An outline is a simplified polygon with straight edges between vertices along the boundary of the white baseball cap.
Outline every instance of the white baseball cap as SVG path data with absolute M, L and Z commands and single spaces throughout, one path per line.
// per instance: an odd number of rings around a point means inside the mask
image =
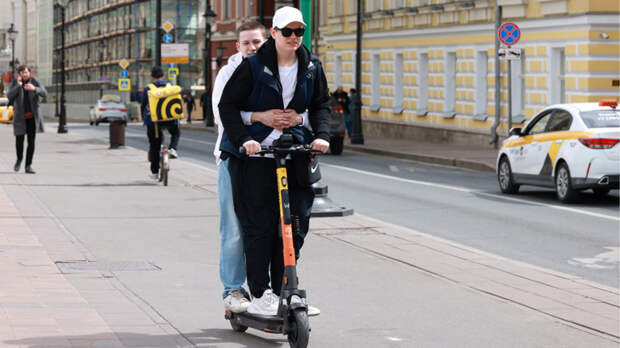
M 295 22 L 299 22 L 306 26 L 306 24 L 303 20 L 303 16 L 300 10 L 296 8 L 288 6 L 286 6 L 278 9 L 275 13 L 272 20 L 272 28 L 276 28 L 281 29 L 285 28 L 289 24 Z

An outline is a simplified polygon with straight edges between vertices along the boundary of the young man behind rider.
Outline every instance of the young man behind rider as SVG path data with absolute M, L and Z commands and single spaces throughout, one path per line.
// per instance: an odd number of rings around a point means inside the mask
M 300 11 L 291 7 L 284 7 L 277 10 L 273 18 L 273 27 L 270 31 L 272 37 L 252 56 L 242 62 L 232 76 L 224 89 L 219 107 L 226 137 L 222 141 L 221 150 L 228 158 L 235 206 L 243 231 L 248 283 L 253 299 L 247 312 L 261 314 L 276 314 L 283 269 L 282 241 L 278 234 L 278 214 L 275 173 L 275 163 L 274 159 L 251 156 L 260 150 L 261 145 L 271 145 L 280 135 L 283 128 L 289 128 L 296 138 L 304 143 L 312 143 L 312 148 L 325 152 L 329 146 L 329 99 L 326 79 L 320 63 L 301 44 L 305 24 Z M 291 203 L 291 213 L 300 219 L 300 232 L 294 236 L 296 253 L 301 248 L 308 226 L 314 193 L 309 185 L 296 182 L 295 167 L 287 161 L 289 176 L 289 191 Z M 246 127 L 240 115 L 241 110 L 252 111 L 261 111 L 270 109 L 295 110 L 300 114 L 308 109 L 308 118 L 314 134 L 309 134 L 306 130 L 287 120 L 274 121 L 266 127 L 254 125 Z M 242 145 L 250 157 L 241 157 L 237 149 Z
M 157 180 L 158 176 L 160 160 L 161 134 L 155 134 L 155 123 L 152 122 L 149 107 L 148 93 L 150 86 L 144 87 L 141 99 L 141 112 L 143 120 L 143 125 L 147 126 L 147 134 L 149 142 L 149 149 L 148 158 L 150 163 L 151 174 L 148 176 L 152 179 Z M 163 132 L 166 128 L 170 133 L 171 137 L 169 149 L 170 158 L 178 158 L 177 151 L 176 151 L 180 137 L 180 132 L 178 120 L 164 122 L 158 122 L 158 133 Z M 152 83 L 157 87 L 166 87 L 163 70 L 158 66 L 154 66 L 151 73 Z
M 228 167 L 229 160 L 220 158 L 221 152 L 219 148 L 224 131 L 221 122 L 218 106 L 224 87 L 235 70 L 244 58 L 254 54 L 266 39 L 266 28 L 258 22 L 253 21 L 242 24 L 237 30 L 237 38 L 236 47 L 238 52 L 230 57 L 226 65 L 220 69 L 215 81 L 212 98 L 213 112 L 218 130 L 218 136 L 215 147 L 214 152 L 218 169 L 218 199 L 220 210 L 220 234 L 221 238 L 220 255 L 220 278 L 224 288 L 223 296 L 225 309 L 236 313 L 246 311 L 250 303 L 246 298 L 247 292 L 242 287 L 246 277 L 245 256 L 239 223 L 234 208 L 232 194 L 232 189 Z M 244 124 L 259 122 L 272 127 L 276 124 L 283 126 L 297 125 L 307 120 L 307 111 L 300 116 L 293 110 L 280 110 L 274 109 L 263 112 L 240 112 Z

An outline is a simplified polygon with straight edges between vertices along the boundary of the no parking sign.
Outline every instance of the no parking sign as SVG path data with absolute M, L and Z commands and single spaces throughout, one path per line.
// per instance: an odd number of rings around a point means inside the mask
M 520 29 L 515 23 L 510 22 L 506 22 L 501 25 L 498 31 L 498 37 L 501 43 L 508 46 L 512 46 L 518 42 L 521 34 Z

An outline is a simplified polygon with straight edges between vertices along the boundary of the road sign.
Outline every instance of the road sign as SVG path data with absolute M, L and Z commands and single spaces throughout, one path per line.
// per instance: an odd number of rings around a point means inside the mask
M 127 70 L 122 70 L 120 74 L 120 77 L 123 78 L 128 78 L 129 76 L 129 74 Z
M 130 79 L 126 78 L 122 78 L 118 79 L 118 90 L 121 91 L 129 91 L 130 89 Z
M 498 54 L 500 59 L 505 60 L 520 60 L 521 56 L 521 49 L 519 48 L 500 48 Z
M 175 44 L 161 44 L 161 62 L 165 64 L 166 63 L 189 63 L 189 43 L 177 43 Z
M 176 68 L 177 66 L 177 64 L 175 63 L 169 63 L 168 66 L 170 68 Z
M 169 33 L 174 27 L 174 25 L 168 20 L 163 23 L 162 28 L 166 33 Z
M 171 80 L 175 80 L 177 77 L 179 73 L 179 69 L 177 68 L 169 68 L 168 71 L 168 79 Z
M 170 33 L 165 33 L 162 39 L 164 43 L 172 43 L 173 41 L 173 35 Z
M 130 64 L 126 59 L 122 59 L 121 61 L 120 59 L 119 65 L 122 69 L 126 69 Z
M 498 37 L 501 43 L 506 44 L 504 45 L 510 46 L 515 44 L 519 41 L 521 33 L 519 27 L 514 23 L 510 22 L 506 22 L 501 25 L 498 31 Z

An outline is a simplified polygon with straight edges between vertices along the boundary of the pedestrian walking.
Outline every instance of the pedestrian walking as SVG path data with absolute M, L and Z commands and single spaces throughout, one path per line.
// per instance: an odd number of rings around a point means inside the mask
M 187 123 L 191 123 L 191 115 L 196 105 L 193 97 L 190 92 L 185 95 L 185 101 L 188 114 L 187 119 Z
M 276 11 L 272 20 L 271 37 L 253 54 L 241 62 L 224 88 L 219 106 L 220 114 L 225 133 L 221 144 L 222 158 L 228 158 L 235 209 L 241 225 L 246 261 L 248 283 L 253 299 L 247 311 L 251 313 L 276 315 L 283 272 L 282 240 L 278 235 L 279 213 L 274 159 L 255 155 L 262 145 L 272 145 L 286 127 L 298 141 L 323 152 L 329 148 L 329 133 L 330 111 L 327 83 L 321 63 L 301 43 L 305 28 L 302 13 L 294 7 L 282 7 Z M 287 165 L 291 212 L 299 222 L 299 233 L 293 236 L 295 249 L 297 257 L 307 232 L 314 194 L 311 185 L 297 177 L 296 160 L 288 160 Z M 269 125 L 257 122 L 245 127 L 240 111 L 263 111 L 272 109 L 295 110 L 299 115 L 308 109 L 308 119 L 314 134 L 309 133 L 299 118 L 280 115 Z M 249 157 L 242 157 L 237 150 L 242 145 Z M 307 170 L 310 159 L 301 159 Z
M 349 110 L 350 104 L 350 100 L 347 92 L 343 90 L 343 86 L 338 86 L 336 91 L 332 95 L 338 102 L 342 108 L 346 127 L 349 137 L 351 136 L 352 128 L 351 115 Z
M 19 171 L 23 159 L 24 141 L 26 137 L 28 142 L 26 153 L 25 172 L 29 174 L 35 174 L 32 164 L 35 148 L 35 141 L 36 133 L 44 132 L 44 128 L 39 109 L 39 98 L 47 98 L 47 92 L 44 86 L 36 78 L 31 76 L 31 69 L 26 65 L 22 65 L 17 68 L 18 74 L 12 82 L 7 93 L 7 96 L 14 109 L 13 118 L 13 127 L 16 140 L 16 152 L 17 158 L 14 168 L 15 173 Z

